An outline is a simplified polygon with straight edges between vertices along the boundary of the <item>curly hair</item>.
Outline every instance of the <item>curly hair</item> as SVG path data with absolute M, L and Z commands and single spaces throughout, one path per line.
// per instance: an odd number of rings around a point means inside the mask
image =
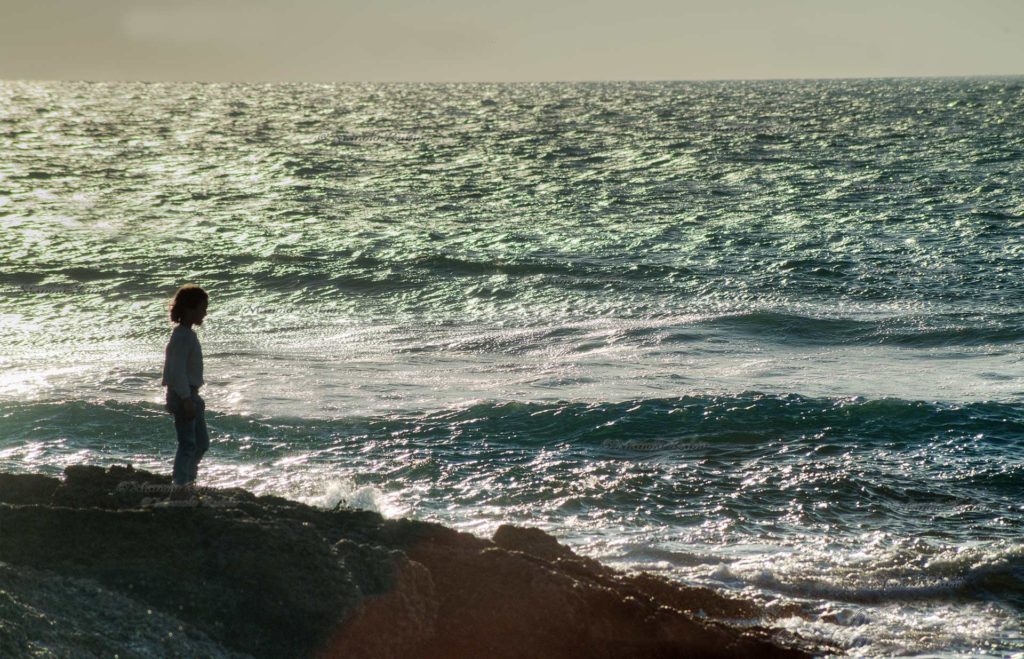
M 199 286 L 194 284 L 186 284 L 178 289 L 174 297 L 169 306 L 170 320 L 174 323 L 180 323 L 182 319 L 182 314 L 185 309 L 194 309 L 200 306 L 204 302 L 208 302 L 209 297 L 207 292 Z

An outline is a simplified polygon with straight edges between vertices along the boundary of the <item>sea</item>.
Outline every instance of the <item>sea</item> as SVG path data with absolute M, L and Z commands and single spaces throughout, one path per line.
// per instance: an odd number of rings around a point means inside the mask
M 1022 657 L 1024 647 L 1024 77 L 480 84 L 254 84 L 0 81 L 0 471 L 58 474 L 69 464 L 125 465 L 169 474 L 177 442 L 159 378 L 171 326 L 166 308 L 178 285 L 195 282 L 210 291 L 209 315 L 198 332 L 205 356 L 205 397 L 212 444 L 198 471 L 200 486 L 238 486 L 328 507 L 349 506 L 440 523 L 486 537 L 503 523 L 539 527 L 579 552 L 624 570 L 641 570 L 755 601 L 780 616 L 761 623 L 839 647 L 850 656 Z

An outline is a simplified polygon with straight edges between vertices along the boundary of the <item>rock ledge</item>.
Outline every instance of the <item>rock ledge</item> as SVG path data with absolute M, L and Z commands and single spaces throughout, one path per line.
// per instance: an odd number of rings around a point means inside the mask
M 39 474 L 0 474 L 0 563 L 0 611 L 0 656 L 61 656 L 78 649 L 77 656 L 166 656 L 162 629 L 177 627 L 180 655 L 224 656 L 341 658 L 564 657 L 806 657 L 829 651 L 750 623 L 768 617 L 756 605 L 702 588 L 685 587 L 648 574 L 627 575 L 576 554 L 539 529 L 501 526 L 490 541 L 431 523 L 387 519 L 368 511 L 319 509 L 274 496 L 256 496 L 242 489 L 201 489 L 198 499 L 166 501 L 170 477 L 127 467 L 72 466 L 59 479 Z M 123 603 L 102 613 L 107 623 L 75 606 L 90 588 L 103 595 L 99 601 Z M 141 610 L 155 622 L 130 643 L 125 635 L 138 624 L 117 623 L 117 616 L 138 618 Z

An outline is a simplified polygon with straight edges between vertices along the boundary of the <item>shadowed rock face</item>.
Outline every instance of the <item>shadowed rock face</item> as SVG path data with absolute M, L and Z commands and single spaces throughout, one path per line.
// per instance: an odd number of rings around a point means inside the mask
M 763 614 L 753 603 L 724 597 L 708 589 L 684 587 L 650 575 L 628 576 L 577 555 L 541 530 L 502 526 L 491 542 L 435 524 L 406 520 L 386 520 L 376 513 L 350 510 L 325 511 L 274 496 L 257 497 L 241 489 L 203 490 L 198 501 L 166 502 L 169 477 L 123 467 L 67 467 L 63 480 L 37 475 L 0 474 L 0 561 L 33 569 L 50 593 L 58 575 L 79 590 L 88 582 L 113 595 L 181 622 L 195 638 L 220 644 L 225 653 L 242 653 L 258 657 L 438 657 L 802 657 L 809 653 L 776 644 L 767 630 L 754 627 L 735 629 L 708 619 L 756 619 Z M 28 655 L 31 649 L 10 638 L 1 647 Z M 690 616 L 700 610 L 708 620 Z

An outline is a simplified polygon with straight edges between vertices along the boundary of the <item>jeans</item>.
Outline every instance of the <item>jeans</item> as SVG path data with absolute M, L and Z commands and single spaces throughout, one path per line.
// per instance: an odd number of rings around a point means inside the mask
M 199 462 L 209 447 L 209 438 L 205 418 L 205 402 L 199 397 L 197 388 L 192 387 L 190 396 L 195 405 L 196 416 L 192 419 L 186 419 L 183 400 L 168 388 L 166 400 L 167 411 L 173 414 L 178 446 L 173 465 L 172 480 L 175 485 L 182 485 L 195 481 Z

